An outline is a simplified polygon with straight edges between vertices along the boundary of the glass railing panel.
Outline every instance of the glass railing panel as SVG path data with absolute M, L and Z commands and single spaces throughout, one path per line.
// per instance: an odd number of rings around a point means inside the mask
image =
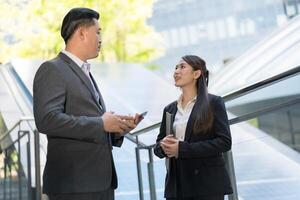
M 239 197 L 244 200 L 272 200 L 276 199 L 281 200 L 297 200 L 300 195 L 299 186 L 300 188 L 300 163 L 299 154 L 279 141 L 263 131 L 257 128 L 257 120 L 253 120 L 241 123 L 231 126 L 231 130 L 233 139 L 232 151 L 233 150 L 235 173 L 236 177 Z
M 298 74 L 276 83 L 274 83 L 266 87 L 249 93 L 245 95 L 232 100 L 226 102 L 226 106 L 229 112 L 237 116 L 241 116 L 250 113 L 254 112 L 270 107 L 291 101 L 291 100 L 295 100 L 300 98 L 300 72 Z
M 280 141 L 296 151 L 300 152 L 300 103 L 296 103 L 298 104 L 291 105 L 269 113 L 263 114 L 259 116 L 254 119 L 247 121 L 249 125 L 258 129 L 269 135 L 279 141 Z

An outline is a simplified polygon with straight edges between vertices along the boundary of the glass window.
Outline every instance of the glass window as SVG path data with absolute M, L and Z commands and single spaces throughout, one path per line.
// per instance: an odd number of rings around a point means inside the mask
M 183 46 L 188 44 L 189 42 L 188 38 L 188 34 L 185 27 L 181 27 L 177 30 L 179 30 L 179 37 L 180 35 L 179 40 L 179 46 Z
M 222 20 L 218 20 L 217 19 L 216 24 L 218 39 L 222 39 L 226 38 L 227 33 L 226 33 L 227 31 L 225 27 L 224 21 Z
M 171 30 L 170 31 L 170 37 L 171 35 L 170 39 L 171 39 L 170 43 L 170 47 L 178 47 L 179 43 L 178 42 L 178 32 L 176 28 Z
M 236 21 L 234 17 L 232 16 L 228 17 L 226 19 L 227 28 L 228 32 L 228 36 L 230 37 L 234 37 L 238 35 L 238 33 L 236 25 Z
M 209 40 L 216 40 L 217 38 L 215 25 L 213 21 L 209 21 L 211 22 L 208 22 L 206 26 L 207 30 L 207 33 Z
M 196 44 L 198 40 L 197 35 L 197 31 L 195 25 L 193 24 L 194 25 L 189 25 L 187 28 L 187 30 L 189 37 L 190 44 Z
M 207 34 L 205 26 L 203 23 L 199 23 L 197 26 L 197 31 L 198 41 L 200 39 L 207 38 Z

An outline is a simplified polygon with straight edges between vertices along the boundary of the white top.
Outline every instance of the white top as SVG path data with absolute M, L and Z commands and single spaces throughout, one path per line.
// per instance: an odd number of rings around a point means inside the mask
M 196 96 L 186 104 L 185 108 L 182 107 L 182 96 L 180 96 L 180 97 L 177 101 L 177 113 L 176 113 L 173 125 L 173 129 L 175 134 L 175 137 L 180 141 L 184 141 L 187 123 L 191 113 L 196 101 Z
M 68 56 L 71 60 L 75 62 L 78 66 L 79 67 L 82 69 L 82 67 L 85 62 L 83 61 L 79 58 L 70 52 L 66 50 L 62 50 L 61 52 Z
M 78 66 L 85 74 L 89 79 L 92 85 L 97 101 L 99 101 L 99 95 L 93 82 L 91 79 L 89 72 L 90 74 L 90 63 L 85 62 L 83 61 L 79 58 L 70 52 L 66 50 L 62 50 L 61 52 L 65 54 L 67 56 L 78 65 Z

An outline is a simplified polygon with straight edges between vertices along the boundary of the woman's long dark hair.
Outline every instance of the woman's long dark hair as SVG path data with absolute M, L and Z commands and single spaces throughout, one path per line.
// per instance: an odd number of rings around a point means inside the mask
M 201 75 L 200 76 L 197 80 L 197 97 L 194 109 L 192 118 L 194 119 L 194 123 L 193 132 L 196 134 L 202 133 L 206 133 L 211 129 L 213 122 L 213 111 L 209 102 L 208 95 L 208 91 L 207 89 L 209 77 L 209 71 L 207 70 L 205 61 L 199 57 L 194 55 L 187 55 L 182 57 L 182 59 L 186 62 L 196 71 L 196 70 L 200 70 L 201 71 Z

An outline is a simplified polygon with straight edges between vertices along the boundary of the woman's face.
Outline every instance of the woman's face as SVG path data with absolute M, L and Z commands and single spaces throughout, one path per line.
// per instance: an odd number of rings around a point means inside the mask
M 201 71 L 199 70 L 194 70 L 188 63 L 183 60 L 180 60 L 178 64 L 176 65 L 175 70 L 173 76 L 175 82 L 175 86 L 182 88 L 186 86 L 192 85 L 196 85 L 196 82 L 199 77 L 200 77 L 201 73 Z

